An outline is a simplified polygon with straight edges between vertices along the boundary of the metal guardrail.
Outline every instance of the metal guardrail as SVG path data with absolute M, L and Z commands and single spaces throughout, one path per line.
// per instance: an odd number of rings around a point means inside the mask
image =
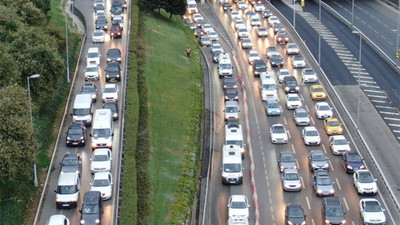
M 349 133 L 357 134 L 360 141 L 367 151 L 367 153 L 371 158 L 378 172 L 382 178 L 384 185 L 388 191 L 398 211 L 400 211 L 400 204 L 396 197 L 394 192 L 388 184 L 389 183 L 384 175 L 380 166 L 375 162 L 377 161 L 373 155 L 371 150 L 368 145 L 365 138 L 357 128 L 356 124 L 343 102 L 340 98 L 338 94 L 329 80 L 327 76 L 322 69 L 318 64 L 316 59 L 311 53 L 310 49 L 306 45 L 299 35 L 295 29 L 294 31 L 292 24 L 269 2 L 267 3 L 275 14 L 275 15 L 279 16 L 281 21 L 285 26 L 288 31 L 290 31 L 292 39 L 296 42 L 301 49 L 305 49 L 307 51 L 302 51 L 303 55 L 313 60 L 308 61 L 312 68 L 317 68 L 317 73 L 323 75 L 324 81 L 329 85 L 324 85 L 328 92 L 334 93 L 334 95 L 330 95 L 331 101 L 337 103 L 332 106 L 338 111 L 336 108 L 338 105 L 344 113 L 348 122 L 344 123 L 344 124 L 352 125 L 351 130 L 348 129 Z M 323 3 L 333 11 L 335 10 Z M 346 21 L 344 18 L 339 15 L 342 19 Z M 352 25 L 350 29 L 354 27 Z M 348 21 L 346 22 L 351 25 Z M 341 118 L 343 122 L 345 121 Z

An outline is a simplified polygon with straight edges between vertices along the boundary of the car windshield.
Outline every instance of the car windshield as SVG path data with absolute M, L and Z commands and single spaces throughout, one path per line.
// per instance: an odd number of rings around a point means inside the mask
M 231 64 L 221 64 L 219 65 L 220 69 L 224 69 L 222 70 L 227 69 L 231 69 L 232 68 Z
M 379 204 L 377 203 L 379 202 L 373 201 L 368 201 L 370 202 L 365 202 L 365 206 L 364 211 L 367 212 L 381 212 L 382 210 Z
M 290 44 L 289 43 L 288 48 L 297 48 L 297 45 L 293 44 Z
M 330 107 L 327 105 L 320 105 L 318 109 L 318 110 L 322 111 L 326 111 L 330 110 Z
M 229 113 L 234 113 L 238 112 L 237 107 L 226 107 L 226 112 Z
M 340 125 L 339 121 L 333 120 L 334 121 L 329 121 L 327 122 L 328 126 L 340 126 Z
M 302 210 L 301 209 L 296 207 L 297 208 L 291 208 L 289 211 L 288 216 L 291 218 L 304 218 L 304 214 Z
M 82 213 L 85 214 L 95 214 L 99 213 L 99 206 L 96 204 L 84 204 L 82 208 Z
M 285 133 L 285 131 L 284 127 L 280 126 L 275 126 L 273 129 L 273 133 Z
M 296 96 L 291 96 L 287 98 L 289 99 L 287 100 L 292 101 L 299 101 L 299 98 Z
M 255 69 L 258 70 L 266 70 L 266 64 L 264 63 L 259 63 L 255 65 Z
M 272 60 L 282 60 L 281 56 L 279 55 L 273 55 L 272 58 Z
M 294 162 L 294 160 L 293 156 L 289 155 L 286 155 L 281 157 L 281 162 L 286 162 L 284 163 L 289 162 Z
M 117 91 L 115 87 L 108 87 L 110 88 L 105 88 L 104 91 L 104 93 L 115 93 Z
M 279 104 L 275 102 L 271 103 L 268 103 L 268 107 L 271 108 L 279 108 Z
M 261 32 L 267 31 L 267 29 L 263 27 L 259 28 L 259 31 L 263 31 Z
M 73 194 L 77 192 L 78 190 L 77 191 L 77 186 L 75 185 L 60 185 L 56 188 L 58 189 L 57 192 L 59 194 Z
M 315 87 L 314 92 L 324 92 L 324 89 L 322 88 L 316 88 Z
M 87 57 L 90 58 L 97 58 L 98 57 L 98 53 L 88 53 Z
M 226 94 L 233 95 L 233 94 L 237 94 L 237 92 L 233 89 L 227 89 L 226 92 Z
M 82 129 L 80 128 L 70 128 L 68 133 L 71 135 L 81 135 L 82 133 Z
M 241 28 L 240 27 L 239 32 L 247 32 L 247 29 L 245 28 Z
M 224 79 L 224 84 L 235 84 L 235 80 L 230 78 L 226 78 L 228 79 Z
M 320 185 L 324 186 L 331 185 L 332 185 L 332 182 L 330 178 L 318 178 L 317 180 L 317 184 Z
M 93 137 L 96 138 L 109 138 L 111 134 L 110 129 L 94 129 L 93 132 Z
M 66 159 L 64 159 L 62 165 L 65 166 L 74 166 L 79 165 L 79 163 L 78 159 L 74 159 L 68 158 Z
M 294 60 L 299 61 L 303 60 L 303 57 L 301 56 L 294 56 Z
M 84 86 L 82 89 L 82 93 L 90 93 L 95 92 L 95 88 L 93 87 L 88 87 Z
M 259 18 L 255 17 L 253 17 L 252 20 L 252 22 L 259 22 L 261 20 Z
M 286 173 L 284 177 L 285 180 L 299 180 L 299 177 L 297 173 Z
M 264 89 L 262 90 L 276 90 L 276 85 L 274 84 L 264 84 L 262 88 Z
M 87 67 L 86 70 L 86 72 L 96 72 L 97 71 L 97 67 Z
M 359 173 L 359 182 L 362 183 L 373 183 L 374 181 L 374 179 L 370 173 L 369 172 L 367 173 Z
M 77 108 L 79 109 L 73 109 L 73 115 L 78 116 L 82 116 L 89 115 L 90 113 L 90 108 L 79 108 L 81 109 Z
M 348 145 L 347 140 L 343 139 L 335 139 L 334 141 L 334 145 L 347 145 L 347 143 Z
M 97 36 L 103 36 L 103 34 L 100 30 L 100 32 L 94 32 L 94 34 L 92 35 Z
M 241 170 L 241 164 L 224 164 L 223 169 L 224 172 L 229 172 L 234 173 L 241 172 L 242 168 Z
M 273 52 L 277 52 L 277 51 L 276 47 L 270 47 L 269 49 L 268 47 L 268 52 L 271 52 L 269 53 Z
M 94 158 L 93 156 L 92 161 L 100 162 L 101 161 L 108 161 L 109 159 L 108 155 L 94 155 Z
M 250 53 L 249 57 L 259 57 L 258 53 Z
M 324 155 L 320 154 L 315 154 L 312 156 L 312 160 L 315 161 L 326 161 L 326 157 Z
M 240 140 L 227 140 L 226 143 L 228 145 L 236 145 L 242 147 L 243 142 Z
M 115 31 L 119 31 L 120 29 L 121 28 L 117 25 L 118 26 L 112 26 L 111 30 Z
M 298 117 L 308 117 L 309 116 L 307 112 L 303 111 L 297 111 L 299 112 L 295 115 Z
M 118 66 L 108 66 L 107 69 L 108 72 L 118 72 L 119 70 Z
M 244 25 L 244 22 L 242 21 L 236 21 L 236 26 Z
M 237 209 L 243 209 L 247 208 L 247 206 L 246 202 L 231 202 L 230 207 L 230 208 Z
M 343 210 L 341 207 L 328 207 L 326 210 L 326 216 L 331 217 L 342 217 L 344 215 Z
M 113 22 L 114 24 L 118 24 L 123 23 L 123 20 L 121 19 L 114 19 Z
M 347 161 L 352 162 L 358 162 L 362 161 L 361 157 L 357 154 L 348 154 L 347 157 Z
M 243 39 L 242 42 L 245 43 L 251 43 L 251 40 L 249 39 Z
M 315 130 L 310 130 L 306 132 L 306 136 L 319 136 L 318 132 Z
M 306 75 L 314 75 L 315 74 L 313 70 L 307 69 L 302 72 Z
M 105 187 L 110 186 L 110 183 L 108 179 L 95 179 L 93 182 L 93 187 Z

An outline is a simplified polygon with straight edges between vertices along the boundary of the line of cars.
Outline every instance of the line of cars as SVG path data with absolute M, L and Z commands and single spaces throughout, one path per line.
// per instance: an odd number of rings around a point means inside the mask
M 316 127 L 311 126 L 311 117 L 306 109 L 302 108 L 302 100 L 298 93 L 300 89 L 297 81 L 284 66 L 283 59 L 278 50 L 277 46 L 269 46 L 266 50 L 266 55 L 271 67 L 283 67 L 278 70 L 276 75 L 268 71 L 268 67 L 257 51 L 250 50 L 248 54 L 248 61 L 252 65 L 254 76 L 260 77 L 260 92 L 265 105 L 266 116 L 280 116 L 282 111 L 277 96 L 277 79 L 286 93 L 285 104 L 288 110 L 294 109 L 293 118 L 297 126 L 305 126 L 301 133 L 305 145 L 321 145 L 321 137 Z M 343 133 L 343 127 L 339 120 L 333 117 L 333 111 L 327 102 L 323 101 L 328 97 L 322 85 L 314 84 L 309 87 L 311 96 L 314 101 L 318 101 L 314 106 L 316 117 L 324 120 L 324 129 L 329 138 L 329 146 L 334 155 L 342 155 L 342 164 L 346 173 L 353 173 L 353 182 L 358 193 L 362 195 L 370 194 L 374 195 L 378 191 L 376 181 L 371 172 L 367 170 L 362 158 L 356 151 L 351 150 L 349 143 Z M 317 196 L 324 197 L 322 207 L 322 219 L 325 224 L 346 224 L 345 214 L 341 201 L 335 195 L 334 183 L 329 174 L 329 159 L 322 150 L 312 150 L 308 157 L 309 167 L 312 172 L 312 186 Z M 259 38 L 268 37 L 268 28 L 264 27 L 259 23 L 260 17 L 257 11 L 248 10 L 249 6 L 243 1 L 235 1 L 238 9 L 244 12 L 233 10 L 234 5 L 225 0 L 219 0 L 225 13 L 229 13 L 230 17 L 234 24 L 239 42 L 243 49 L 249 49 L 253 48 L 246 25 L 246 20 L 242 18 L 242 14 L 247 19 L 251 27 L 257 29 L 256 33 Z M 286 45 L 284 50 L 290 57 L 290 63 L 294 69 L 301 68 L 302 83 L 314 83 L 318 82 L 317 74 L 310 68 L 306 68 L 307 65 L 296 44 L 291 42 L 289 37 L 279 19 L 267 9 L 262 8 L 262 18 L 266 18 L 275 36 L 275 40 L 278 45 Z M 278 161 L 279 168 L 282 173 L 282 186 L 285 191 L 300 191 L 303 187 L 294 155 L 289 152 L 281 152 Z M 364 224 L 385 224 L 386 220 L 384 212 L 378 200 L 371 198 L 361 199 L 359 205 L 361 217 Z M 285 211 L 285 219 L 288 224 L 306 224 L 306 217 L 301 206 L 296 204 L 288 204 Z M 288 134 L 283 124 L 273 124 L 270 129 L 271 143 L 288 143 Z M 231 196 L 228 207 L 231 207 L 231 199 L 240 199 L 243 207 L 242 215 L 246 214 L 249 206 L 246 199 L 241 196 Z M 218 64 L 219 71 L 222 69 L 220 55 L 224 55 L 223 51 L 217 54 L 213 52 L 213 61 Z M 246 224 L 240 217 L 235 220 L 230 212 L 228 224 Z M 223 74 L 219 73 L 220 78 L 230 77 L 232 74 L 230 70 L 229 73 Z M 231 111 L 238 117 L 238 107 Z M 227 68 L 232 69 L 231 63 L 227 63 Z M 204 45 L 199 40 L 201 46 L 208 46 L 213 44 Z M 225 92 L 225 100 L 230 98 Z M 229 100 L 225 107 L 225 111 L 228 104 Z
M 103 212 L 103 201 L 112 198 L 113 180 L 111 172 L 112 164 L 112 150 L 114 130 L 114 121 L 118 119 L 118 106 L 119 92 L 117 83 L 106 83 L 109 82 L 117 82 L 121 80 L 121 71 L 120 67 L 121 59 L 121 51 L 117 48 L 112 48 L 107 51 L 107 67 L 105 70 L 105 77 L 103 77 L 99 66 L 102 60 L 99 47 L 93 46 L 88 49 L 86 57 L 86 68 L 84 74 L 85 82 L 80 90 L 80 93 L 75 96 L 71 114 L 72 121 L 66 132 L 66 138 L 65 142 L 67 147 L 84 147 L 89 142 L 87 138 L 88 133 L 91 138 L 91 143 L 92 155 L 90 161 L 90 170 L 93 175 L 90 183 L 91 189 L 84 193 L 80 210 L 80 224 L 101 224 L 101 220 Z M 67 152 L 63 157 L 60 163 L 60 173 L 58 179 L 56 190 L 56 197 L 55 201 L 57 209 L 68 209 L 77 207 L 80 200 L 80 192 L 82 169 L 82 161 L 80 153 L 71 153 Z M 96 20 L 95 25 L 96 29 L 93 34 L 92 41 L 95 44 L 104 42 L 104 30 L 107 30 L 106 25 L 99 26 L 101 20 L 106 19 L 105 6 L 105 0 L 97 0 L 93 1 Z M 123 12 L 126 7 L 126 1 L 114 0 L 111 5 L 111 17 L 113 20 L 113 26 L 117 24 L 121 27 L 121 33 L 113 35 L 112 28 L 110 33 L 111 37 L 121 37 L 123 22 Z M 70 224 L 69 219 L 61 214 L 50 216 L 46 225 Z M 102 91 L 101 97 L 103 104 L 103 108 L 99 109 L 94 109 L 94 104 L 97 100 L 98 96 L 97 83 L 103 78 L 106 82 Z M 92 127 L 90 132 L 87 132 L 87 127 Z

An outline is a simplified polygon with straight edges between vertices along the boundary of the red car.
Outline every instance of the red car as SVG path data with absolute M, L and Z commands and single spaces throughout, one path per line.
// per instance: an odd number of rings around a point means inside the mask
M 121 38 L 122 36 L 122 30 L 120 26 L 118 25 L 120 24 L 113 24 L 110 30 L 110 34 L 111 38 Z

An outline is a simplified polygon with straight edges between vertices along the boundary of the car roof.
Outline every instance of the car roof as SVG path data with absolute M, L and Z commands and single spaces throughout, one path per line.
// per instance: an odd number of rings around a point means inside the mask
M 50 225 L 64 225 L 64 221 L 66 218 L 66 216 L 61 214 L 56 214 L 58 215 L 53 215 L 49 217 L 48 222 L 47 224 Z
M 96 172 L 95 174 L 94 172 L 93 180 L 98 179 L 108 179 L 108 176 L 112 174 L 109 172 Z
M 296 93 L 289 93 L 285 96 L 290 97 L 298 97 L 300 96 Z
M 325 153 L 321 150 L 311 150 L 310 154 L 313 155 L 325 155 Z
M 101 199 L 101 192 L 99 191 L 89 191 L 85 192 L 83 200 L 83 204 L 97 204 L 99 200 L 100 197 Z
M 231 195 L 231 197 L 230 197 L 232 201 L 238 202 L 239 201 L 241 202 L 246 201 L 247 197 L 244 195 Z
M 316 127 L 314 126 L 307 126 L 303 128 L 305 129 L 303 130 L 316 130 L 317 131 Z
M 340 207 L 342 206 L 340 201 L 338 197 L 326 197 L 325 196 L 324 201 L 327 207 Z
M 76 183 L 78 179 L 79 175 L 76 173 L 60 173 L 58 181 L 58 185 L 63 185 L 61 186 L 68 185 L 75 185 L 78 183 Z
M 77 159 L 78 157 L 78 155 L 74 153 L 67 153 L 63 156 L 63 160 L 66 159 Z
M 298 170 L 297 169 L 293 169 L 285 168 L 283 172 L 286 173 L 294 173 L 298 174 Z
M 293 156 L 293 153 L 289 152 L 280 152 L 280 157 L 285 156 Z
M 104 88 L 114 88 L 118 86 L 115 84 L 105 84 Z

